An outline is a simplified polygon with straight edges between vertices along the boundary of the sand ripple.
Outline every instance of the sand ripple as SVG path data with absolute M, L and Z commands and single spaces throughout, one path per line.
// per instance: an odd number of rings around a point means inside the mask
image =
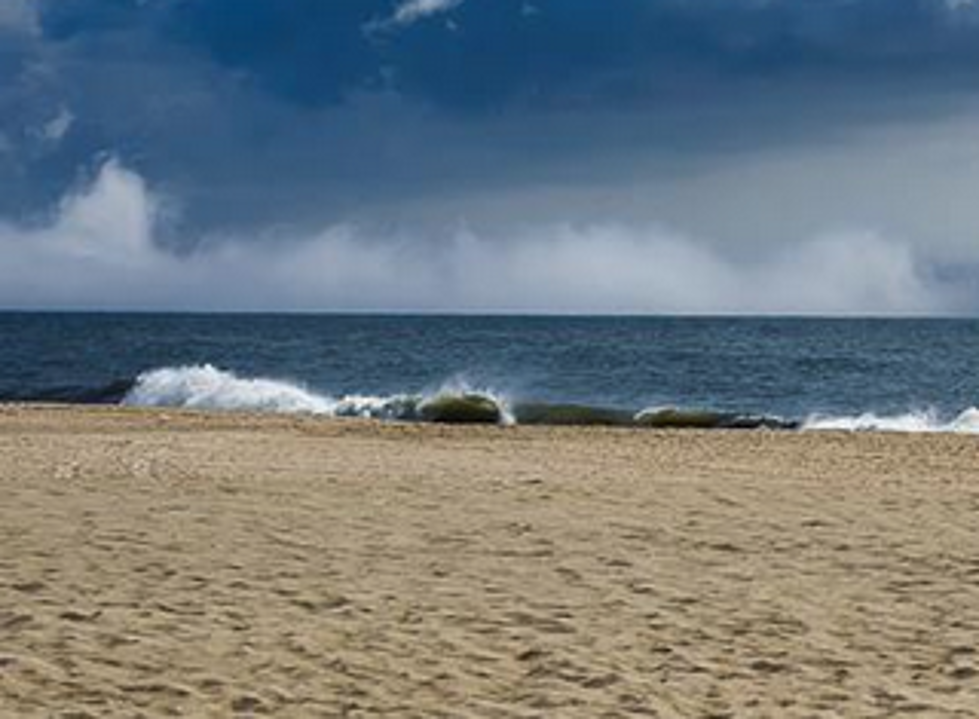
M 0 410 L 0 716 L 45 717 L 278 715 L 292 717 L 797 717 L 979 716 L 979 486 L 976 473 L 979 443 L 962 437 L 665 433 L 589 430 L 406 427 L 366 423 L 128 411 L 7 408 Z

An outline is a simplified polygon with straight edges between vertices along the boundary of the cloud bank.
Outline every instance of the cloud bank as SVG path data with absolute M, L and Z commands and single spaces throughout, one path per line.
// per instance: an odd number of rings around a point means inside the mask
M 67 195 L 46 219 L 30 225 L 7 222 L 0 225 L 0 305 L 13 308 L 82 307 L 105 309 L 385 310 L 394 309 L 523 312 L 901 314 L 955 312 L 959 298 L 929 277 L 926 263 L 907 247 L 870 232 L 845 233 L 803 241 L 782 252 L 751 258 L 728 257 L 707 245 L 655 226 L 542 224 L 502 237 L 483 237 L 462 229 L 441 240 L 368 236 L 351 226 L 339 225 L 305 236 L 210 238 L 188 254 L 177 254 L 162 247 L 155 235 L 166 219 L 165 204 L 139 175 L 113 159 L 104 163 L 92 179 Z

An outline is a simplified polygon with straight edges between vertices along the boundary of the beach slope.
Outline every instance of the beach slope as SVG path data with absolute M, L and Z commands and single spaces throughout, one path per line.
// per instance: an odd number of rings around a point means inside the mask
M 294 717 L 796 717 L 979 716 L 979 440 L 956 436 L 459 427 L 112 409 L 0 407 L 0 717 L 206 716 L 266 714 Z

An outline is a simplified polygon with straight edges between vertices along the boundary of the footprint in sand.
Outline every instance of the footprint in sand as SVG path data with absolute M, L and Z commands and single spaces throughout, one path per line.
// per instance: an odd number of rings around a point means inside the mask
M 104 612 L 101 610 L 95 610 L 91 612 L 85 612 L 73 609 L 71 610 L 67 610 L 59 614 L 60 618 L 66 621 L 78 623 L 88 623 L 93 622 L 99 618 Z
M 18 612 L 0 611 L 0 629 L 11 631 L 16 631 L 33 622 L 34 618 L 31 614 Z
M 266 709 L 265 704 L 261 698 L 254 695 L 242 695 L 232 700 L 231 705 L 232 711 L 239 714 L 250 714 L 264 711 Z

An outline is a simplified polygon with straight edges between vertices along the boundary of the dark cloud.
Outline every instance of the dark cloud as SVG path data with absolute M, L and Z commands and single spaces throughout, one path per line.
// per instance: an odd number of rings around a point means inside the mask
M 184 254 L 232 237 L 256 245 L 350 221 L 367 228 L 356 237 L 454 237 L 463 226 L 491 239 L 563 223 L 665 224 L 710 243 L 725 263 L 769 247 L 849 226 L 907 233 L 899 239 L 942 247 L 936 259 L 972 262 L 970 224 L 979 220 L 961 201 L 977 181 L 972 127 L 979 86 L 979 6 L 942 0 L 460 0 L 405 14 L 403 0 L 38 0 L 0 18 L 0 217 L 17 226 L 44 225 L 60 201 L 86 182 L 110 156 L 148 183 L 172 219 L 152 233 L 153 242 Z
M 111 33 L 151 31 L 166 43 L 180 43 L 288 101 L 306 105 L 338 104 L 352 93 L 385 86 L 409 96 L 453 108 L 490 109 L 511 102 L 576 106 L 603 101 L 646 101 L 697 92 L 703 84 L 822 74 L 842 80 L 855 75 L 947 73 L 962 80 L 979 77 L 979 23 L 971 5 L 937 0 L 702 0 L 617 0 L 614 4 L 583 0 L 466 0 L 408 27 L 376 25 L 396 12 L 399 2 L 388 0 L 47 0 L 41 17 L 45 34 L 54 41 L 80 41 Z
M 248 79 L 292 102 L 316 105 L 339 102 L 352 90 L 369 87 L 378 81 L 378 57 L 362 29 L 387 4 L 369 0 L 293 0 L 286 2 L 271 0 L 210 0 L 206 2 L 184 2 L 175 5 L 163 29 L 175 39 L 209 54 L 216 62 L 247 74 Z

